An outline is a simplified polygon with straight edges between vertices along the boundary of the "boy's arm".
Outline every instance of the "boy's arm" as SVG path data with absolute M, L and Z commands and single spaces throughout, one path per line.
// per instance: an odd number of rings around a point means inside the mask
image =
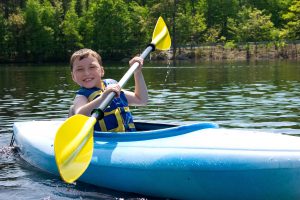
M 136 70 L 134 74 L 135 84 L 135 91 L 133 92 L 128 91 L 124 91 L 125 94 L 129 105 L 132 106 L 140 106 L 147 105 L 148 99 L 148 92 L 147 87 L 145 82 L 144 77 L 142 73 L 142 68 L 143 60 L 140 59 L 142 58 L 136 57 L 130 61 L 130 65 L 131 65 L 135 62 L 139 62 L 140 64 L 140 65 Z
M 89 102 L 87 98 L 85 96 L 81 95 L 77 95 L 74 100 L 74 104 L 73 108 L 74 110 L 74 114 L 82 114 L 87 116 L 91 116 L 91 113 L 92 111 L 100 106 L 101 102 L 103 102 L 106 97 L 110 92 L 114 92 L 119 96 L 121 89 L 119 85 L 117 84 L 112 84 L 108 86 L 101 96 L 98 97 L 93 100 L 94 101 Z

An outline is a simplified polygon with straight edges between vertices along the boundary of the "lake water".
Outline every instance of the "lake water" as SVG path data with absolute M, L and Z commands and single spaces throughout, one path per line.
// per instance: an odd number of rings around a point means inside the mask
M 214 122 L 225 128 L 242 129 L 256 129 L 276 133 L 282 133 L 295 135 L 300 134 L 300 61 L 278 61 L 266 62 L 261 62 L 203 63 L 178 63 L 172 66 L 165 63 L 155 63 L 145 64 L 144 73 L 149 92 L 149 103 L 147 107 L 135 107 L 131 109 L 136 120 L 183 123 L 188 122 L 205 121 Z M 59 178 L 40 171 L 32 167 L 21 159 L 13 149 L 8 147 L 11 139 L 13 123 L 19 121 L 62 119 L 66 118 L 68 109 L 72 102 L 77 87 L 73 82 L 70 76 L 70 71 L 68 65 L 1 65 L 0 70 L 0 178 L 0 199 L 150 199 L 140 195 L 124 193 L 96 187 L 79 182 L 75 185 L 68 185 L 62 182 Z M 112 64 L 104 64 L 106 76 L 119 80 L 128 68 L 125 64 L 110 63 Z M 133 89 L 133 80 L 126 85 L 126 89 Z

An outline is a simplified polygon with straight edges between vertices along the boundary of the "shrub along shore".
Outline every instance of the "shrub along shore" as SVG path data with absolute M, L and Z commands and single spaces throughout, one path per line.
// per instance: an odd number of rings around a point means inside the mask
M 267 60 L 286 59 L 293 60 L 300 59 L 300 41 L 295 41 L 291 42 L 257 42 L 238 44 L 230 43 L 208 44 L 204 44 L 200 46 L 188 46 L 179 48 L 176 52 L 175 57 L 172 49 L 168 52 L 160 52 L 152 55 L 151 60 L 166 60 L 168 59 L 173 60 L 174 56 L 176 60 L 232 60 L 236 60 L 240 61 L 245 60 Z

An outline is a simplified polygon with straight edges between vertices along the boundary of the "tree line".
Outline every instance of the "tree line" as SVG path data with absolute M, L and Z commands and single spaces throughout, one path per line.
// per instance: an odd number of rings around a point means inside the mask
M 166 20 L 172 39 L 172 47 L 176 56 L 176 50 L 182 46 L 191 45 L 195 46 L 205 43 L 225 43 L 296 40 L 300 40 L 300 0 L 163 0 L 38 0 L 2 0 L 0 4 L 0 62 L 35 62 L 66 61 L 75 50 L 85 47 L 94 49 L 107 59 L 116 60 L 133 55 L 143 48 L 150 40 L 157 19 L 160 15 Z

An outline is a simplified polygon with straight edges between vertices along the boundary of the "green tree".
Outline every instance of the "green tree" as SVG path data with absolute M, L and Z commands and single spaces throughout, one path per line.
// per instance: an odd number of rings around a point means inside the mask
M 60 33 L 61 15 L 62 15 L 61 4 L 57 2 L 55 3 L 54 4 L 52 0 L 44 0 L 42 4 L 41 3 L 41 8 L 39 13 L 41 21 L 42 28 L 41 33 L 42 33 L 44 38 L 43 42 L 45 46 L 42 50 L 44 59 L 48 59 L 55 60 L 59 57 L 54 54 L 59 54 L 61 53 L 60 48 L 61 39 L 59 37 Z
M 19 10 L 23 8 L 25 4 L 25 0 L 17 0 L 19 1 L 13 0 L 15 1 L 9 0 L 1 0 L 0 3 L 0 12 L 3 12 L 4 14 L 4 16 L 7 20 L 10 14 L 11 16 L 11 14 L 19 12 Z
M 271 15 L 271 20 L 274 24 L 275 27 L 280 28 L 278 27 L 283 27 L 284 23 L 284 22 L 281 15 L 286 12 L 291 2 L 291 0 L 247 0 L 243 5 L 254 7 L 260 10 L 264 10 L 265 12 L 265 14 Z
M 109 57 L 113 59 L 119 59 L 123 56 L 127 54 L 127 48 L 129 47 L 130 39 L 130 25 L 130 14 L 128 10 L 128 5 L 124 1 L 120 0 L 98 0 L 90 3 L 89 9 L 83 21 L 85 24 L 84 36 L 89 40 L 87 45 L 99 52 L 105 57 Z
M 80 23 L 79 18 L 75 10 L 76 1 L 74 0 L 73 0 L 70 5 L 70 6 L 65 15 L 65 17 L 61 25 L 61 29 L 63 34 L 64 42 L 64 50 L 70 54 L 75 50 L 83 47 L 82 41 L 83 39 L 80 33 L 79 32 L 79 27 Z
M 203 34 L 206 29 L 205 17 L 203 11 L 205 8 L 206 3 L 202 0 L 197 2 L 192 0 L 190 1 L 169 0 L 165 1 L 153 1 L 150 9 L 151 11 L 152 20 L 155 21 L 160 14 L 164 12 L 164 16 L 163 16 L 169 27 L 169 29 L 172 39 L 173 53 L 176 57 L 176 52 L 178 47 L 183 46 L 194 43 L 199 43 L 199 41 L 203 39 Z
M 53 56 L 55 52 L 54 31 L 53 27 L 51 27 L 51 22 L 55 12 L 53 8 L 49 2 L 45 1 L 43 5 L 37 0 L 28 0 L 26 4 L 25 13 L 25 28 L 26 42 L 27 50 L 32 61 L 41 61 L 46 60 Z
M 228 19 L 231 18 L 235 19 L 239 8 L 239 1 L 237 0 L 207 0 L 206 3 L 202 3 L 205 7 L 204 12 L 207 24 L 208 30 L 210 32 L 212 32 L 208 34 L 214 35 L 216 41 L 217 41 L 222 37 L 229 38 L 228 27 Z M 215 35 L 217 32 L 217 36 Z
M 7 20 L 7 32 L 5 37 L 5 41 L 7 44 L 7 50 L 6 48 L 7 54 L 7 59 L 10 60 L 18 61 L 23 60 L 26 54 L 27 50 L 26 51 L 24 28 L 25 30 L 25 21 L 24 16 L 21 10 L 17 9 L 18 10 L 14 13 L 9 15 L 8 19 Z
M 175 58 L 178 45 L 177 36 L 177 27 L 176 23 L 177 13 L 179 0 L 166 0 L 164 1 L 155 0 L 147 2 L 148 6 L 149 6 L 150 16 L 149 20 L 153 25 L 149 27 L 154 27 L 156 21 L 159 16 L 162 16 L 165 21 L 168 25 L 168 28 L 172 38 L 173 58 L 174 56 Z
M 64 18 L 63 17 L 63 12 L 62 3 L 60 0 L 46 0 L 48 1 L 51 3 L 52 7 L 48 8 L 53 11 L 51 11 L 52 15 L 50 15 L 51 17 L 50 23 L 44 22 L 45 24 L 49 24 L 49 26 L 53 29 L 54 33 L 53 38 L 54 36 L 54 48 L 53 48 L 56 53 L 55 52 L 55 57 L 52 59 L 55 61 L 61 60 L 65 61 L 66 59 L 66 51 L 64 47 L 64 38 L 65 40 L 61 26 L 62 23 Z
M 62 4 L 63 14 L 64 16 L 69 8 L 70 4 L 70 3 L 72 0 L 60 0 Z
M 269 15 L 264 14 L 263 11 L 253 8 L 244 6 L 238 13 L 237 18 L 229 18 L 228 22 L 228 26 L 233 39 L 240 42 L 248 42 L 265 41 L 272 40 L 271 36 L 272 36 L 273 31 L 275 30 L 274 25 L 270 19 L 272 17 Z
M 202 14 L 198 14 L 198 13 L 193 16 L 192 13 L 189 14 L 191 15 L 187 15 L 181 12 L 179 12 L 176 19 L 177 23 L 176 23 L 178 39 L 178 44 L 181 46 L 185 46 L 183 45 L 194 43 L 194 41 L 199 41 L 206 28 L 205 20 Z M 189 12 L 190 12 L 192 11 L 190 9 Z
M 149 19 L 149 11 L 147 7 L 140 6 L 138 3 L 134 2 L 130 2 L 128 8 L 130 20 L 127 28 L 128 30 L 128 37 L 127 48 L 130 50 L 128 51 L 136 54 L 137 52 L 137 48 L 144 48 L 146 44 L 150 42 L 151 41 L 152 31 L 153 27 L 151 27 L 151 22 L 146 19 Z
M 299 40 L 300 38 L 300 1 L 298 0 L 293 0 L 291 5 L 289 8 L 289 12 L 286 13 L 282 16 L 284 20 L 288 21 L 287 22 L 285 26 L 286 37 L 290 39 L 294 39 Z
M 81 0 L 76 0 L 76 2 L 73 2 L 75 0 L 72 0 L 72 3 L 73 4 L 75 4 L 71 6 L 74 6 L 75 8 L 76 14 L 80 17 L 81 17 L 85 8 L 85 5 L 83 1 Z
M 5 59 L 5 55 L 7 51 L 6 41 L 7 39 L 7 27 L 6 23 L 7 25 L 6 19 L 5 19 L 3 14 L 1 12 L 0 15 L 0 50 L 1 48 L 0 55 L 0 59 L 1 61 L 4 57 Z

